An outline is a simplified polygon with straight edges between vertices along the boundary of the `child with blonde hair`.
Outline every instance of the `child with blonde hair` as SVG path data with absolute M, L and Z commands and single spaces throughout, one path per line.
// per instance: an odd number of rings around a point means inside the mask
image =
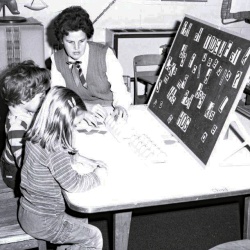
M 102 162 L 89 159 L 78 154 L 77 150 L 74 146 L 74 134 L 78 123 L 87 118 L 88 114 L 85 105 L 79 96 L 71 90 L 64 87 L 56 86 L 49 91 L 31 127 L 26 134 L 26 145 L 24 162 L 21 173 L 21 188 L 22 196 L 20 200 L 20 207 L 18 216 L 21 225 L 24 231 L 36 238 L 45 240 L 55 244 L 66 244 L 68 249 L 102 249 L 103 242 L 101 233 L 99 229 L 87 223 L 83 219 L 70 216 L 65 211 L 65 203 L 62 191 L 75 192 L 81 192 L 86 191 L 100 185 L 105 181 L 107 174 L 106 164 Z M 92 172 L 81 175 L 71 167 L 76 162 L 80 162 L 92 166 Z

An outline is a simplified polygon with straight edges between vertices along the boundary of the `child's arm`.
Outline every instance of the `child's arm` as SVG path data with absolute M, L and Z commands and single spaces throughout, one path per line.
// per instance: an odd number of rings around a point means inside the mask
M 102 165 L 105 164 L 101 161 L 96 160 L 88 158 L 78 153 L 73 156 L 73 161 L 72 163 L 74 164 L 79 163 L 86 164 L 93 167 L 95 169 L 98 165 Z
M 94 171 L 94 172 L 98 177 L 102 185 L 103 184 L 104 184 L 107 178 L 108 173 L 107 171 L 107 167 L 105 163 L 101 163 L 103 164 L 99 164 L 95 170 Z
M 107 164 L 101 163 L 97 171 L 97 167 L 90 172 L 82 175 L 80 174 L 72 168 L 72 157 L 66 152 L 59 151 L 53 153 L 53 156 L 51 156 L 49 167 L 53 176 L 59 184 L 61 188 L 69 192 L 81 192 L 86 191 L 102 184 L 106 178 L 107 174 L 106 165 Z
M 80 163 L 86 166 L 87 164 L 87 169 L 91 171 L 92 173 L 92 171 L 97 174 L 102 184 L 105 182 L 107 175 L 107 165 L 102 161 L 98 160 L 94 160 L 86 157 L 77 153 L 73 157 L 73 162 L 71 163 L 75 164 Z M 83 168 L 85 167 L 83 166 L 82 166 Z
M 19 168 L 22 166 L 24 151 L 24 146 L 25 148 L 24 141 L 25 128 L 20 125 L 19 126 L 15 125 L 17 126 L 12 126 L 9 130 L 7 134 L 8 144 L 9 142 L 11 152 L 14 158 L 16 163 Z

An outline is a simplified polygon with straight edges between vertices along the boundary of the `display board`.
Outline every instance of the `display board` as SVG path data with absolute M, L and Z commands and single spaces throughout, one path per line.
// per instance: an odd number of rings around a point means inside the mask
M 202 163 L 206 165 L 231 112 L 234 112 L 238 102 L 243 92 L 249 74 L 250 50 L 250 41 L 223 29 L 193 17 L 186 15 L 183 20 L 180 26 L 165 63 L 163 67 L 149 102 L 148 107 L 173 133 Z

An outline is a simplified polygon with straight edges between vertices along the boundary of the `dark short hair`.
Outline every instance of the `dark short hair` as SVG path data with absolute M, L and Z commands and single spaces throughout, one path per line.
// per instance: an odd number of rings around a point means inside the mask
M 63 10 L 55 19 L 54 23 L 55 35 L 59 42 L 63 41 L 63 37 L 68 35 L 70 31 L 77 31 L 82 30 L 86 35 L 89 40 L 92 36 L 94 32 L 93 24 L 89 17 L 89 14 L 80 6 L 72 6 Z
M 50 85 L 50 73 L 48 69 L 38 67 L 32 60 L 27 60 L 20 63 L 12 64 L 5 69 L 0 76 L 1 89 L 1 93 L 2 97 L 8 106 L 13 106 L 21 104 L 21 101 L 30 101 L 36 94 L 44 92 L 49 89 Z

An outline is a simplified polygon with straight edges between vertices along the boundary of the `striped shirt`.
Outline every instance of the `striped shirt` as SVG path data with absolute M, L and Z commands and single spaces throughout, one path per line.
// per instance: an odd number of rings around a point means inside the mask
M 6 142 L 5 148 L 2 154 L 2 159 L 7 163 L 14 166 L 21 167 L 23 158 L 25 144 L 23 140 L 25 132 L 26 132 L 32 120 L 34 114 L 26 111 L 17 106 L 15 107 L 9 107 L 9 111 L 6 120 L 5 124 Z
M 21 204 L 23 208 L 41 215 L 57 215 L 65 211 L 65 204 L 62 191 L 65 190 L 69 192 L 80 192 L 88 190 L 96 186 L 100 185 L 100 181 L 97 175 L 93 172 L 87 174 L 81 175 L 72 168 L 72 156 L 68 152 L 58 148 L 55 152 L 49 152 L 45 149 L 41 147 L 38 143 L 34 144 L 29 141 L 26 142 L 24 163 L 21 172 L 21 191 L 23 196 L 21 199 Z

